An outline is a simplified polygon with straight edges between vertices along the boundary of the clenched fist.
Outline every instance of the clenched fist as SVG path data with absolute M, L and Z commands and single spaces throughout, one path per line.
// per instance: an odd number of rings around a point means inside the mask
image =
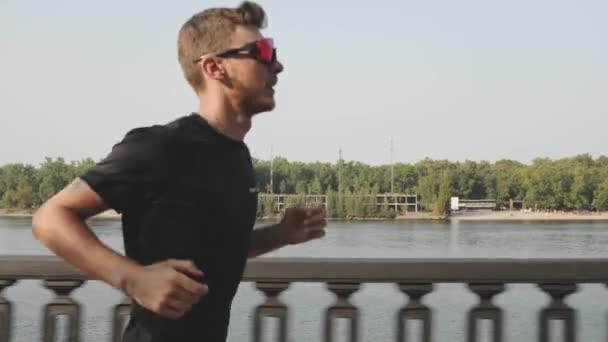
M 149 310 L 167 318 L 173 319 L 177 319 L 181 317 L 191 309 L 193 305 L 209 292 L 208 286 L 192 278 L 202 278 L 203 274 L 192 261 L 184 260 L 167 260 L 167 261 L 154 264 L 145 267 L 140 272 L 130 275 L 126 282 L 125 290 L 138 304 Z

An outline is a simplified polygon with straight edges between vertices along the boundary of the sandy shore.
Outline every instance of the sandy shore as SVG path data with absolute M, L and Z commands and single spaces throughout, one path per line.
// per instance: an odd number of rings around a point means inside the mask
M 593 220 L 608 221 L 608 211 L 602 212 L 534 212 L 512 211 L 468 211 L 464 212 L 453 212 L 448 218 L 435 216 L 429 212 L 410 213 L 396 217 L 396 220 L 441 220 L 446 219 L 450 220 L 471 221 L 521 221 L 532 220 L 565 221 L 588 221 Z M 12 210 L 0 209 L 0 217 L 11 218 L 31 218 L 35 211 L 33 210 Z M 121 215 L 112 210 L 110 210 L 92 217 L 92 219 L 120 219 Z M 375 220 L 380 221 L 385 220 L 380 218 L 371 218 L 358 220 Z
M 521 220 L 522 221 L 531 220 L 540 221 L 538 220 L 561 221 L 592 221 L 603 220 L 608 221 L 608 212 L 534 212 L 512 211 L 476 211 L 472 212 L 460 212 L 452 213 L 449 218 L 450 220 L 471 221 L 489 220 L 504 221 L 510 220 L 515 221 Z
M 402 215 L 397 216 L 395 219 L 398 220 L 443 220 L 446 218 L 443 216 L 437 216 L 433 214 L 430 212 L 417 212 L 413 213 L 409 213 Z

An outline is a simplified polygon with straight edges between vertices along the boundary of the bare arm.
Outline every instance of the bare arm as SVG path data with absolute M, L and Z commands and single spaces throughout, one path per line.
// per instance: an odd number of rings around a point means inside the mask
M 270 252 L 280 248 L 288 244 L 280 226 L 279 224 L 261 228 L 254 230 L 252 240 L 252 245 L 249 251 L 249 258 L 253 258 Z
M 33 235 L 56 254 L 92 278 L 103 281 L 131 296 L 144 307 L 170 318 L 179 318 L 208 291 L 206 286 L 186 276 L 199 277 L 203 275 L 191 261 L 170 260 L 145 267 L 111 249 L 100 241 L 86 224 L 85 220 L 89 217 L 106 210 L 107 208 L 100 196 L 88 186 L 87 182 L 77 179 L 46 202 L 36 213 L 33 220 Z
M 47 201 L 36 213 L 33 220 L 33 235 L 44 244 L 53 252 L 86 274 L 91 278 L 101 280 L 118 289 L 126 290 L 125 285 L 126 275 L 140 271 L 142 267 L 133 261 L 117 253 L 102 243 L 93 233 L 84 221 L 89 217 L 106 210 L 107 208 L 102 199 L 83 180 L 77 179 Z
M 252 242 L 248 257 L 253 258 L 272 251 L 287 245 L 303 243 L 315 239 L 322 238 L 325 234 L 324 229 L 327 223 L 323 212 L 320 208 L 288 208 L 279 224 L 253 230 Z

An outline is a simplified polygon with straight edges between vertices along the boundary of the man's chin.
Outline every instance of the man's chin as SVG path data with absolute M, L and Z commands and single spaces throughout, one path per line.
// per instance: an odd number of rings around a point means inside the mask
M 251 118 L 252 117 L 256 115 L 274 110 L 275 106 L 275 104 L 274 100 L 267 103 L 258 103 L 250 112 L 249 110 Z

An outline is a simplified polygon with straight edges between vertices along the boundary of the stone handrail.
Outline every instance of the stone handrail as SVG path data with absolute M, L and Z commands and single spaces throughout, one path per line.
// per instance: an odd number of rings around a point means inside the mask
M 531 259 L 432 258 L 392 259 L 373 258 L 369 259 L 345 258 L 285 258 L 263 257 L 248 261 L 243 281 L 329 282 L 356 281 L 368 283 L 430 282 L 459 283 L 479 282 L 488 283 L 498 282 L 509 283 L 575 282 L 608 283 L 608 259 L 594 259 L 590 258 L 564 259 L 547 258 Z M 57 257 L 47 256 L 0 256 L 0 279 L 87 280 L 87 277 Z

